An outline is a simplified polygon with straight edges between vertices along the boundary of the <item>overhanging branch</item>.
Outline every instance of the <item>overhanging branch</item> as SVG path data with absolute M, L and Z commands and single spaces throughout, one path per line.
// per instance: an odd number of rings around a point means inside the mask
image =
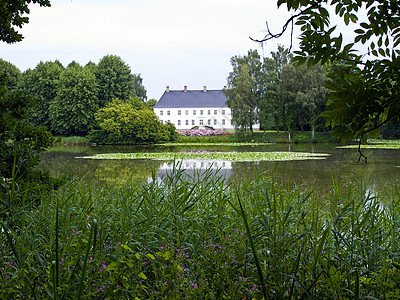
M 248 38 L 253 41 L 259 43 L 263 43 L 267 41 L 272 39 L 279 38 L 285 33 L 289 25 L 291 25 L 291 42 L 289 50 L 290 51 L 292 47 L 293 36 L 294 20 L 295 19 L 300 16 L 307 13 L 313 9 L 319 6 L 320 4 L 321 3 L 317 2 L 303 10 L 300 10 L 300 12 L 296 14 L 291 16 L 286 22 L 282 28 L 282 31 L 276 34 L 273 34 L 270 30 L 268 23 L 269 22 L 266 22 L 267 32 L 268 32 L 266 36 L 264 38 L 260 39 L 255 39 L 251 37 Z

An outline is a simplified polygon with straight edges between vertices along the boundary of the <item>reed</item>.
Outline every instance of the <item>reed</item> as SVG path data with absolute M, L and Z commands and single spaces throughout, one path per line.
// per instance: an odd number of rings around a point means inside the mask
M 231 185 L 210 170 L 186 173 L 178 162 L 166 178 L 158 179 L 153 174 L 153 180 L 147 183 L 130 182 L 122 184 L 116 183 L 99 186 L 70 182 L 57 192 L 45 195 L 36 207 L 17 206 L 13 208 L 13 218 L 1 220 L 0 245 L 0 299 L 30 298 L 43 299 L 121 298 L 180 299 L 197 298 L 268 299 L 375 298 L 396 299 L 400 289 L 400 257 L 398 236 L 400 232 L 400 194 L 396 187 L 388 187 L 387 194 L 379 196 L 367 191 L 362 181 L 342 186 L 333 181 L 330 193 L 319 198 L 311 191 L 304 191 L 298 187 L 284 189 L 276 185 L 267 174 L 258 174 L 254 180 L 243 180 L 237 185 Z

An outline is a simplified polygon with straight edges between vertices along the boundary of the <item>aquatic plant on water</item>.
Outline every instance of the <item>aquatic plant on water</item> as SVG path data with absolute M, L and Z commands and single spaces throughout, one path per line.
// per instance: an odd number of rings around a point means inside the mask
M 201 160 L 210 160 L 241 161 L 283 161 L 294 160 L 317 159 L 324 159 L 330 154 L 318 153 L 296 152 L 219 152 L 199 151 L 197 152 L 174 152 L 152 153 L 116 153 L 98 154 L 90 156 L 79 157 L 77 158 L 92 159 L 145 159 L 168 160 L 196 159 Z

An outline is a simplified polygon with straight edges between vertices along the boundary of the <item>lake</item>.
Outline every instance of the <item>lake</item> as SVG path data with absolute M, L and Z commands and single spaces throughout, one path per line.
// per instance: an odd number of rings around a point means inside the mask
M 306 189 L 312 189 L 318 193 L 326 193 L 332 184 L 332 178 L 341 183 L 345 184 L 362 180 L 370 191 L 381 193 L 393 185 L 397 185 L 400 174 L 400 150 L 380 149 L 366 149 L 362 152 L 368 156 L 368 162 L 354 162 L 358 157 L 357 149 L 338 149 L 336 145 L 328 144 L 279 144 L 248 146 L 205 146 L 200 144 L 195 146 L 77 146 L 55 147 L 43 154 L 39 167 L 48 171 L 54 176 L 70 174 L 88 183 L 124 181 L 131 178 L 146 181 L 154 174 L 161 178 L 171 170 L 173 162 L 141 159 L 135 160 L 96 160 L 77 158 L 83 156 L 104 153 L 161 152 L 202 151 L 216 151 L 257 152 L 280 151 L 324 153 L 331 154 L 324 159 L 292 161 L 265 161 L 249 162 L 209 161 L 193 160 L 183 161 L 181 167 L 190 172 L 212 168 L 214 172 L 226 177 L 228 181 L 234 180 L 239 181 L 243 178 L 254 178 L 255 174 L 264 173 L 282 186 L 290 187 L 294 184 L 301 185 Z

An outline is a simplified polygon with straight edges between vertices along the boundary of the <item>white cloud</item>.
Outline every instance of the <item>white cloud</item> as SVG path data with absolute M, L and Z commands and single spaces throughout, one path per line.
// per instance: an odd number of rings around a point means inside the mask
M 269 19 L 269 23 L 274 30 L 279 30 L 288 16 L 284 8 L 277 11 L 275 0 L 208 0 L 198 1 L 176 0 L 118 0 L 114 1 L 76 0 L 52 0 L 52 8 L 44 8 L 37 5 L 31 5 L 30 22 L 21 31 L 26 38 L 22 42 L 15 45 L 2 45 L 0 56 L 12 62 L 22 69 L 32 68 L 41 60 L 49 60 L 60 59 L 62 63 L 66 64 L 73 60 L 84 64 L 91 60 L 96 62 L 106 54 L 120 55 L 132 68 L 134 73 L 141 73 L 150 97 L 158 98 L 166 85 L 181 87 L 190 84 L 195 88 L 200 88 L 208 82 L 211 87 L 214 81 L 217 89 L 225 84 L 230 69 L 229 60 L 231 56 L 246 53 L 248 49 L 259 47 L 248 39 L 249 35 L 261 37 L 265 28 L 265 21 Z M 267 47 L 266 54 L 273 50 L 278 42 L 283 44 L 287 43 L 287 39 L 271 42 L 272 47 Z

